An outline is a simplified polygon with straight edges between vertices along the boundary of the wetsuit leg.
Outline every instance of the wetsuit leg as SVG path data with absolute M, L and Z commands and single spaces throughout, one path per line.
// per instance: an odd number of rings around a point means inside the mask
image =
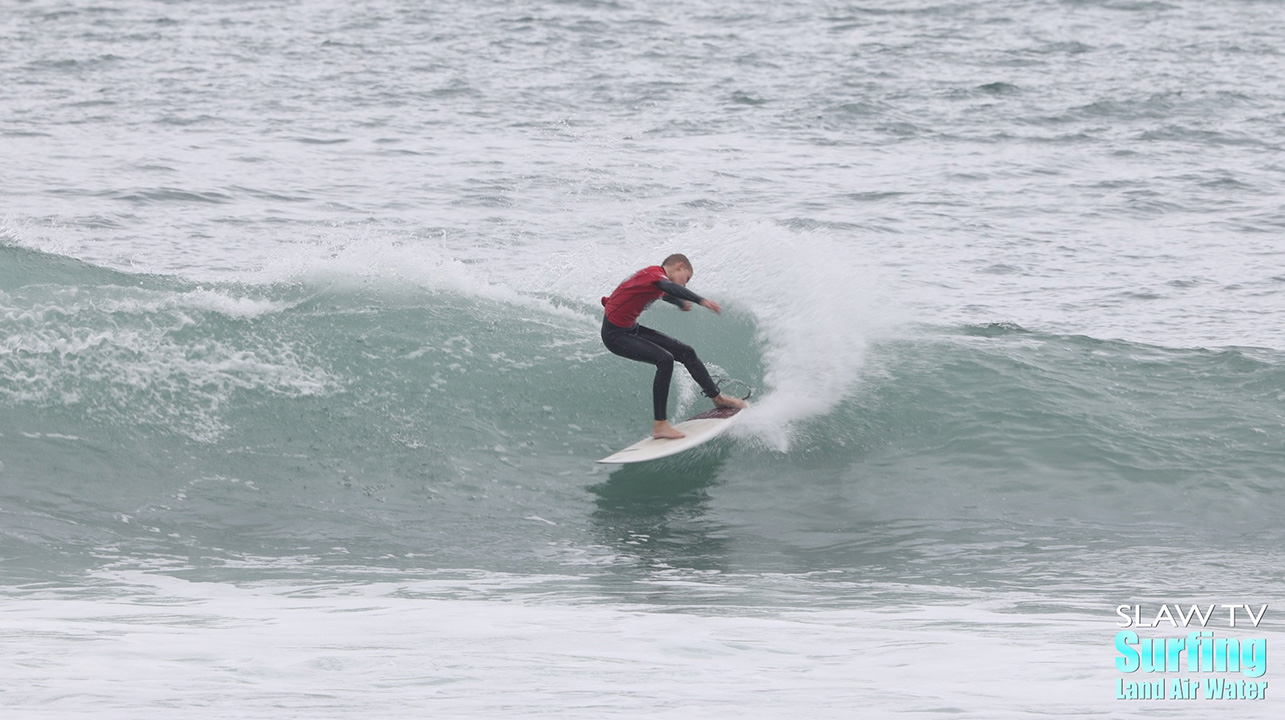
M 617 327 L 604 320 L 602 338 L 605 346 L 613 353 L 626 358 L 655 365 L 657 368 L 653 382 L 653 395 L 654 417 L 657 421 L 667 419 L 667 403 L 674 359 L 681 361 L 709 397 L 718 395 L 717 387 L 709 376 L 708 372 L 691 347 L 673 338 L 640 325 L 628 329 Z
M 697 382 L 706 396 L 712 398 L 720 395 L 719 390 L 709 374 L 707 369 L 692 347 L 676 339 L 647 327 L 638 325 L 638 336 L 663 348 L 671 354 L 673 358 L 684 365 L 693 379 Z

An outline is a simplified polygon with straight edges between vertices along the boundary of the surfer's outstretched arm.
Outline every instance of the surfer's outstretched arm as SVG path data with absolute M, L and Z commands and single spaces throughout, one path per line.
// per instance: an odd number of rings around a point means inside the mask
M 665 294 L 662 299 L 685 310 L 691 309 L 687 303 L 693 303 L 707 308 L 721 315 L 721 306 L 715 301 L 702 297 L 684 286 L 670 280 L 664 279 L 655 283 Z
M 690 304 L 699 304 L 704 300 L 701 296 L 679 284 L 667 279 L 661 279 L 654 284 L 665 293 L 661 299 L 677 306 L 684 310 L 690 309 Z
M 681 310 L 686 311 L 690 310 L 693 304 L 689 301 L 683 300 L 668 294 L 664 294 L 661 299 L 680 308 Z

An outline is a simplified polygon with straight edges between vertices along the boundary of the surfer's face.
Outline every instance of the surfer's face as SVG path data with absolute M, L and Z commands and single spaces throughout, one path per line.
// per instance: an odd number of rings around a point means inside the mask
M 693 275 L 692 270 L 685 266 L 680 265 L 666 269 L 666 273 L 670 280 L 681 285 L 685 286 Z

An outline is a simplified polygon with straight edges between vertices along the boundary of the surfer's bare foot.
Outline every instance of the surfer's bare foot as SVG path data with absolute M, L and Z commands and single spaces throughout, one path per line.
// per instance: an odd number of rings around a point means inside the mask
M 744 400 L 722 394 L 712 398 L 716 407 L 729 408 L 738 408 L 743 409 L 747 407 L 747 404 Z
M 674 427 L 666 420 L 655 421 L 653 429 L 652 437 L 659 439 L 681 439 L 686 435 Z

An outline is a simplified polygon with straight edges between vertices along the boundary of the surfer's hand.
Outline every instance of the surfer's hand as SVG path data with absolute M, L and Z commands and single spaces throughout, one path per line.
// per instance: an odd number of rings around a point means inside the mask
M 712 300 L 708 299 L 704 299 L 700 304 L 705 307 L 713 311 L 717 314 L 721 314 L 721 309 L 720 305 L 716 302 Z
M 681 307 L 682 311 L 690 311 L 694 305 L 690 301 L 684 301 Z

